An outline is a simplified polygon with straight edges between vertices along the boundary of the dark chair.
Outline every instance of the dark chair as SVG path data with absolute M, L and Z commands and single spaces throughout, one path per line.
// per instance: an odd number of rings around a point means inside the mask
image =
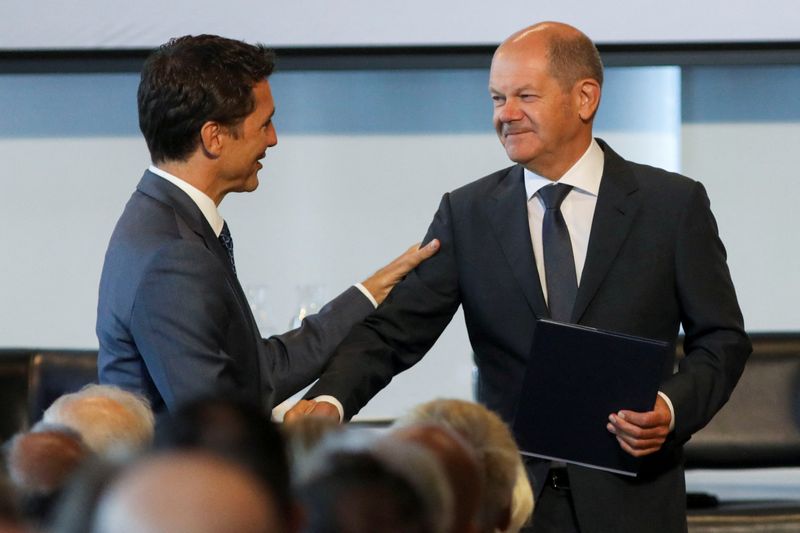
M 753 351 L 741 379 L 729 401 L 706 427 L 694 435 L 685 448 L 685 465 L 687 469 L 743 469 L 800 466 L 800 334 L 782 333 L 752 333 Z M 771 532 L 800 531 L 800 476 L 797 477 L 797 499 L 778 501 L 721 501 L 715 494 L 689 494 L 689 528 L 691 533 L 748 531 Z
M 44 410 L 52 404 L 61 395 L 77 391 L 88 384 L 97 382 L 97 351 L 87 350 L 62 350 L 58 351 L 39 351 L 30 358 L 28 376 L 28 412 L 29 422 L 31 426 L 41 419 Z
M 16 349 L 1 349 L 0 354 L 0 443 L 4 442 L 17 432 L 26 428 L 28 412 L 27 391 L 28 363 L 32 354 L 32 350 Z
M 695 434 L 685 448 L 686 468 L 754 468 L 800 466 L 800 334 L 772 333 L 751 334 L 754 349 L 743 374 L 728 403 L 724 406 L 707 427 Z

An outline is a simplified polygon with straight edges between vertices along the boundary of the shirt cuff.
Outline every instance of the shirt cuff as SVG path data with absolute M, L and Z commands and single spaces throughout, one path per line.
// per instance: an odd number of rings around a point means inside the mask
M 319 395 L 311 400 L 318 402 L 323 401 L 329 403 L 333 405 L 337 408 L 339 415 L 339 419 L 340 423 L 344 418 L 343 407 L 340 401 L 334 397 L 329 395 Z
M 356 283 L 355 286 L 358 289 L 366 296 L 373 305 L 375 309 L 379 306 L 377 302 L 370 292 L 360 283 Z
M 669 428 L 669 432 L 673 431 L 675 424 L 675 413 L 673 405 L 669 397 L 664 393 L 658 390 L 658 395 L 664 400 L 668 407 L 671 415 L 671 418 Z

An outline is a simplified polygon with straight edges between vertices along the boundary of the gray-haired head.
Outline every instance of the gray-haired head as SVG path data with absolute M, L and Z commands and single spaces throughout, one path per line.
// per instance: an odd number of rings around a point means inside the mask
M 72 429 L 78 433 L 89 448 L 99 455 L 109 457 L 124 457 L 140 452 L 152 443 L 154 432 L 154 416 L 147 400 L 138 395 L 113 386 L 91 384 L 77 392 L 66 394 L 60 397 L 44 412 L 42 421 L 32 429 L 36 431 L 47 425 L 61 425 Z

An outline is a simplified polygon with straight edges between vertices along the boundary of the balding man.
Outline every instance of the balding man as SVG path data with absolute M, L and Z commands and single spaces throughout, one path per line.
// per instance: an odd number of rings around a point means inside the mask
M 257 478 L 241 468 L 218 457 L 198 452 L 180 452 L 149 458 L 134 466 L 111 485 L 100 501 L 93 529 L 93 533 L 156 533 L 169 531 L 173 533 L 285 533 L 293 527 L 288 517 L 282 515 L 273 496 Z
M 538 318 L 556 319 L 675 343 L 681 325 L 685 333 L 685 357 L 674 375 L 672 357 L 665 358 L 659 396 L 652 411 L 610 413 L 608 429 L 627 453 L 643 457 L 639 478 L 630 478 L 572 465 L 564 472 L 543 464 L 530 465 L 538 495 L 533 525 L 536 532 L 669 532 L 686 530 L 684 482 L 680 446 L 709 421 L 727 399 L 738 380 L 751 349 L 706 191 L 700 183 L 674 173 L 626 161 L 592 133 L 593 121 L 600 102 L 603 73 L 599 54 L 590 39 L 572 26 L 544 22 L 515 33 L 500 45 L 492 60 L 489 89 L 494 108 L 494 127 L 513 165 L 445 195 L 425 239 L 439 238 L 442 250 L 399 285 L 378 313 L 350 332 L 309 397 L 328 393 L 343 402 L 345 418 L 352 416 L 398 372 L 414 364 L 431 347 L 461 304 L 480 375 L 479 399 L 509 422 L 513 418 Z M 310 409 L 306 403 L 288 416 Z M 315 411 L 331 409 L 323 403 Z
M 4 448 L 7 468 L 9 477 L 21 506 L 21 510 L 25 518 L 31 525 L 41 529 L 52 517 L 52 513 L 63 489 L 75 473 L 92 455 L 77 433 L 67 427 L 42 427 L 35 431 L 20 433 L 14 436 Z

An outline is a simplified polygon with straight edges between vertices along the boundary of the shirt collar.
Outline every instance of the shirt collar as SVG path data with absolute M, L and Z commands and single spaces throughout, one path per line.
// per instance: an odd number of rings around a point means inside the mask
M 597 141 L 593 139 L 589 147 L 581 157 L 557 182 L 572 186 L 576 189 L 594 196 L 598 196 L 604 163 L 604 154 Z M 542 187 L 553 183 L 553 181 L 538 175 L 528 169 L 524 169 L 524 178 L 527 197 L 529 199 Z
M 213 200 L 201 191 L 187 182 L 151 164 L 148 170 L 152 173 L 161 177 L 178 187 L 186 193 L 198 207 L 214 232 L 217 237 L 221 234 L 224 220 L 220 214 L 216 205 Z

